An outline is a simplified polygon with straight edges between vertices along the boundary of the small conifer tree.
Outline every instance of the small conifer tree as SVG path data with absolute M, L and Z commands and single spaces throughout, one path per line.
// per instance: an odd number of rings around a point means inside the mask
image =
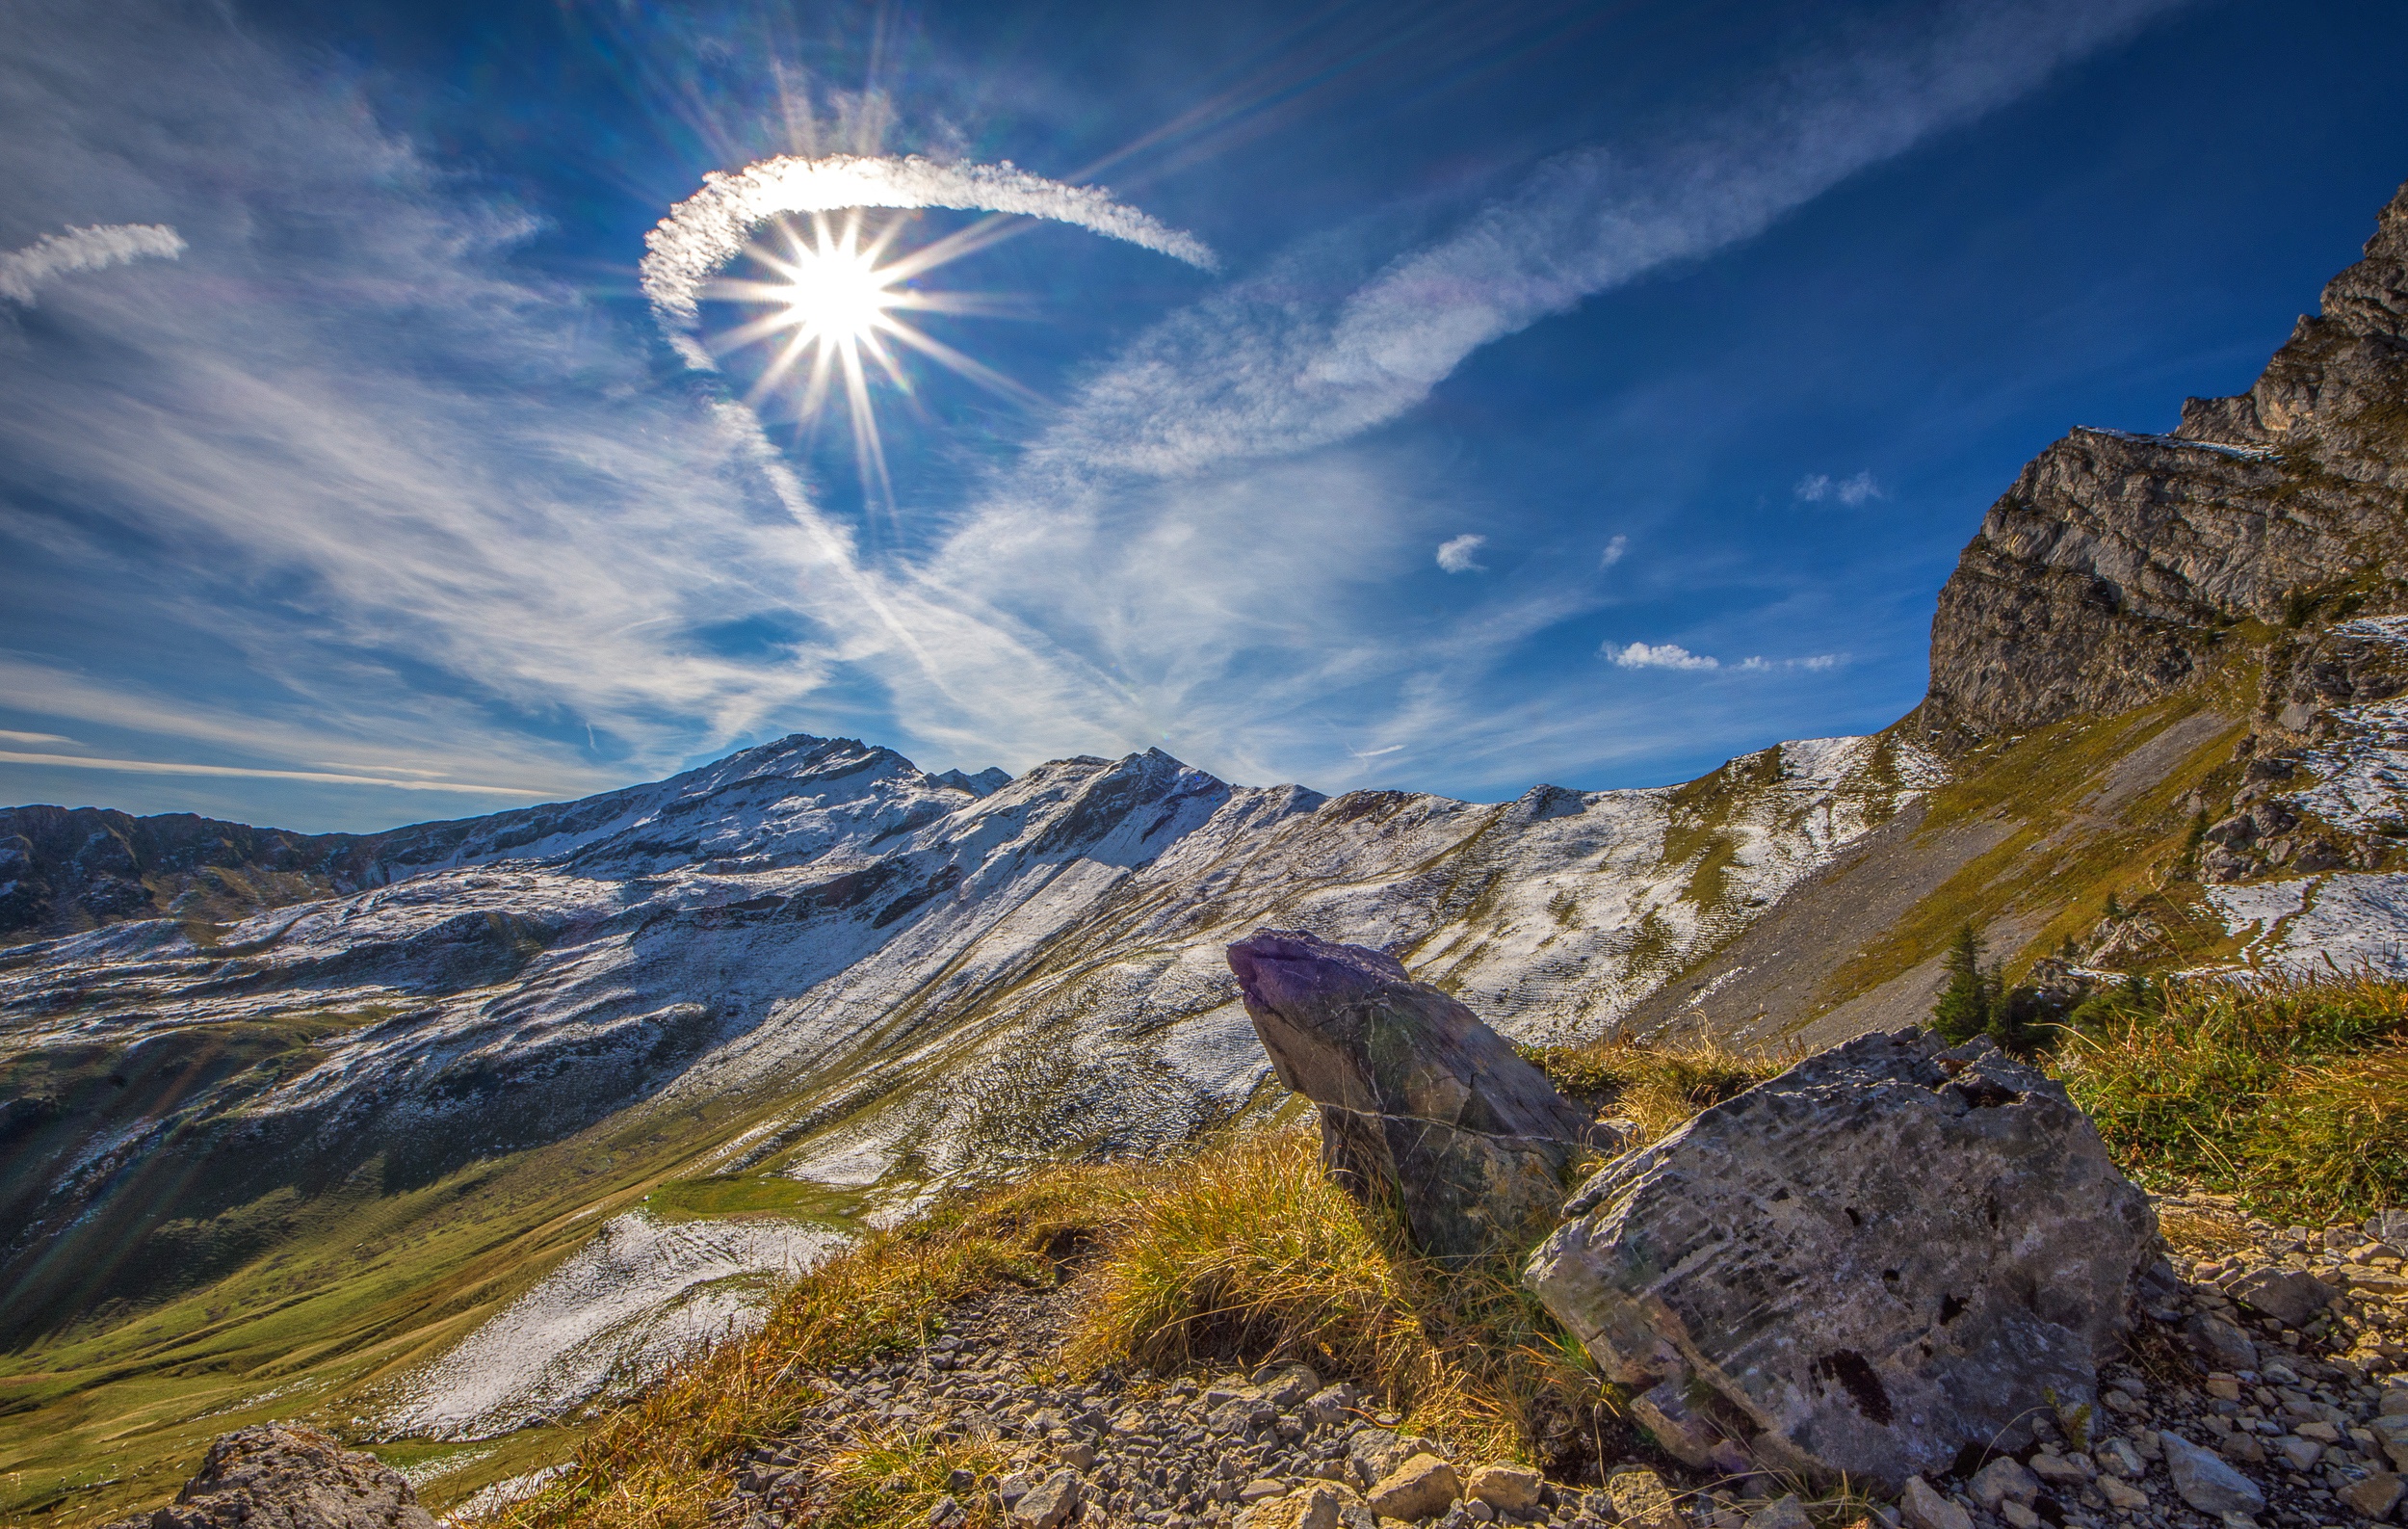
M 1996 1001 L 1996 976 L 1981 967 L 1982 943 L 1969 922 L 1961 927 L 1943 963 L 1949 980 L 1935 1006 L 1933 1017 L 1935 1031 L 1950 1044 L 1959 1044 L 1988 1030 Z

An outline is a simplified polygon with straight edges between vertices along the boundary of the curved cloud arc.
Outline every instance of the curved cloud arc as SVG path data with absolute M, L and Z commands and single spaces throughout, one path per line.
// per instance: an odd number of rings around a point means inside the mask
M 62 275 L 99 270 L 147 257 L 175 259 L 188 248 L 174 227 L 159 224 L 110 224 L 89 226 L 69 225 L 65 233 L 45 234 L 24 249 L 0 252 L 0 298 L 32 306 L 40 288 Z
M 1064 223 L 1156 250 L 1210 272 L 1218 268 L 1217 256 L 1196 237 L 1115 200 L 1102 188 L 1066 185 L 1022 171 L 1010 163 L 945 165 L 916 155 L 898 157 L 837 155 L 808 159 L 785 155 L 758 162 L 738 172 L 709 172 L 700 191 L 676 204 L 648 235 L 641 272 L 644 292 L 661 318 L 682 328 L 695 322 L 702 284 L 742 250 L 756 226 L 782 214 L 871 207 L 905 209 L 943 208 L 1020 215 Z

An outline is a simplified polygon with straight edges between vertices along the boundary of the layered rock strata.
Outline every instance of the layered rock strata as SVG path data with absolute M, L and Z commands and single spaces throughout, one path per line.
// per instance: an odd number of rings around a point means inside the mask
M 1636 1410 L 1663 1444 L 1695 1466 L 1763 1467 L 1900 1486 L 1907 1477 L 1947 1467 L 1967 1445 L 2011 1449 L 2029 1442 L 2033 1417 L 2095 1401 L 2099 1366 L 2120 1349 L 2156 1230 L 2146 1198 L 2112 1165 L 2094 1128 L 2055 1083 L 1979 1041 L 1952 1051 L 1921 1031 L 1867 1037 L 1818 1056 L 1696 1118 L 1667 1138 L 1603 1168 L 1565 1207 L 1570 1220 L 1532 1254 L 1525 1279 L 1613 1381 L 1639 1392 Z

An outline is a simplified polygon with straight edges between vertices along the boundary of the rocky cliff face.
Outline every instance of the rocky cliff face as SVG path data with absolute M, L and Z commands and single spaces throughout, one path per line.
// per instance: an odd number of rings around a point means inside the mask
M 2079 429 L 2040 454 L 1991 510 L 1938 599 L 1929 694 L 1908 725 L 1945 751 L 2074 717 L 2115 713 L 2157 699 L 2196 679 L 2217 651 L 2324 614 L 2408 610 L 2408 531 L 2401 494 L 2408 489 L 2408 187 L 2384 209 L 2364 257 L 2325 287 L 2321 316 L 2304 318 L 2247 395 L 2188 402 L 2173 436 Z

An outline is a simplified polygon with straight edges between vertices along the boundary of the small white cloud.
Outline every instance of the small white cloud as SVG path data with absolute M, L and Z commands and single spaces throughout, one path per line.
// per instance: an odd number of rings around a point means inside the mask
M 1476 554 L 1488 539 L 1479 534 L 1464 534 L 1443 542 L 1436 550 L 1436 562 L 1441 568 L 1451 574 L 1484 570 L 1483 566 L 1476 561 Z
M 1609 643 L 1603 650 L 1617 666 L 1630 669 L 1659 669 L 1695 671 L 1714 670 L 1721 667 L 1718 660 L 1711 656 L 1694 654 L 1675 644 L 1651 645 L 1643 642 L 1635 642 L 1619 648 Z
M 1620 646 L 1609 641 L 1600 651 L 1619 667 L 1631 669 L 1656 669 L 1756 673 L 1786 671 L 1826 671 L 1845 663 L 1845 654 L 1824 654 L 1786 659 L 1768 659 L 1757 654 L 1728 665 L 1711 655 L 1695 654 L 1675 644 L 1651 645 L 1640 641 Z
M 67 736 L 38 732 L 14 731 L 0 728 L 0 742 L 18 744 L 62 744 L 76 746 L 76 740 Z
M 1848 478 L 1836 480 L 1827 474 L 1810 474 L 1800 479 L 1793 488 L 1794 497 L 1801 502 L 1818 503 L 1833 499 L 1853 508 L 1869 501 L 1886 497 L 1886 492 L 1869 470 L 1861 470 Z
M 1623 535 L 1616 535 L 1610 539 L 1604 548 L 1600 567 L 1610 568 L 1622 560 L 1628 548 L 1628 537 Z

